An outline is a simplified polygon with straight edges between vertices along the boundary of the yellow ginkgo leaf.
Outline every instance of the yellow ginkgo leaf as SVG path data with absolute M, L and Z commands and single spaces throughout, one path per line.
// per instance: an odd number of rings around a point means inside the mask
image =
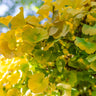
M 59 8 L 61 8 L 65 6 L 66 5 L 71 6 L 73 8 L 81 8 L 82 6 L 88 4 L 86 3 L 90 3 L 90 0 L 56 0 L 56 4 L 57 3 Z M 74 2 L 75 2 L 75 3 L 74 4 Z
M 9 83 L 8 82 L 5 86 L 6 89 L 10 89 L 12 85 Z
M 0 96 L 6 96 L 6 94 L 3 90 L 3 88 L 1 89 L 0 87 Z
M 6 96 L 6 94 L 3 89 L 3 86 L 0 81 L 0 96 Z
M 11 89 L 9 89 L 7 93 L 7 96 L 21 96 L 21 94 L 19 90 L 15 88 Z
M 4 25 L 8 26 L 8 25 L 12 18 L 12 16 L 8 16 L 6 17 L 0 17 L 0 23 L 4 24 Z
M 51 36 L 56 33 L 59 29 L 58 27 L 53 26 L 49 28 L 49 35 Z
M 45 4 L 38 10 L 37 14 L 39 14 L 45 18 L 47 18 L 49 16 L 49 12 L 53 11 L 52 10 L 52 7 L 46 4 Z
M 6 39 L 6 34 L 4 33 L 2 33 L 0 37 L 0 54 L 2 54 L 6 57 L 8 58 L 12 58 L 14 56 L 14 52 L 8 47 L 8 41 Z
M 87 16 L 87 20 L 88 22 L 95 21 L 96 21 L 96 18 L 89 14 Z
M 6 57 L 8 58 L 9 57 L 10 58 L 14 56 L 14 51 L 16 47 L 16 39 L 15 34 L 13 30 L 11 30 L 6 33 L 1 33 L 0 38 L 0 54 L 2 54 Z
M 12 83 L 12 85 L 17 83 L 18 83 L 18 82 L 20 78 L 20 73 L 18 72 L 13 72 L 15 73 L 11 73 L 13 74 L 7 78 L 11 85 Z
M 8 47 L 12 50 L 14 50 L 16 47 L 16 39 L 14 30 L 11 30 L 6 33 L 6 38 L 8 42 Z
M 17 47 L 16 50 L 15 55 L 18 56 L 22 56 L 26 53 L 29 53 L 30 54 L 34 48 L 35 44 L 34 45 L 26 43 L 23 43 Z
M 39 21 L 40 23 L 40 18 L 38 17 L 33 16 L 29 16 L 24 20 L 29 24 L 30 24 L 34 26 L 40 26 Z
M 31 89 L 33 93 L 41 93 L 45 91 L 48 86 L 48 84 L 49 80 L 47 76 L 47 78 L 44 78 L 44 74 L 42 73 L 37 73 L 33 75 L 32 75 L 30 79 L 28 81 L 28 85 L 29 89 Z
M 12 18 L 11 23 L 11 28 L 13 29 L 19 27 L 21 27 L 25 25 L 25 22 L 23 14 L 23 7 L 20 8 L 20 13 L 16 15 L 16 16 Z

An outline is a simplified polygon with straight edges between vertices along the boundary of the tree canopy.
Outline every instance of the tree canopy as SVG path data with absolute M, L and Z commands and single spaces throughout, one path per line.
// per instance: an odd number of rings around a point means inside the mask
M 20 7 L 20 11 L 16 16 L 12 16 L 0 17 L 0 23 L 1 23 L 8 27 L 9 31 L 6 33 L 1 33 L 0 38 L 0 54 L 2 54 L 0 57 L 0 96 L 95 96 L 96 94 L 96 38 L 96 1 L 94 0 L 42 0 L 44 3 L 37 12 L 38 16 L 29 16 L 25 18 L 24 17 L 23 7 Z M 41 20 L 45 20 L 44 24 Z

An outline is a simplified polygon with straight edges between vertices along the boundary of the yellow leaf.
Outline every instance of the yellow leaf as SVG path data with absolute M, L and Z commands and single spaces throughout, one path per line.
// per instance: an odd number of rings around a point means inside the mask
M 49 35 L 51 36 L 55 34 L 59 29 L 58 27 L 53 26 L 49 28 Z
M 37 73 L 33 75 L 32 75 L 30 79 L 28 81 L 28 86 L 32 91 L 34 93 L 41 93 L 45 91 L 48 86 L 49 79 L 47 78 L 49 77 L 45 78 L 44 79 L 44 74 L 42 73 Z
M 8 40 L 6 40 L 6 33 L 2 33 L 0 37 L 0 54 L 2 54 L 6 57 L 8 58 L 12 58 L 14 56 L 14 52 L 8 47 Z
M 3 89 L 3 86 L 0 81 L 0 96 L 6 96 L 6 94 Z
M 87 20 L 88 22 L 95 21 L 96 21 L 96 17 L 95 19 L 92 15 L 88 14 L 87 16 Z
M 6 17 L 0 17 L 0 23 L 4 24 L 4 25 L 8 26 L 8 25 L 12 18 L 12 16 L 8 16 Z
M 49 12 L 52 11 L 52 7 L 46 4 L 44 5 L 38 10 L 37 14 L 39 14 L 45 18 L 47 18 L 49 16 Z
M 34 45 L 26 43 L 22 43 L 21 45 L 17 46 L 15 54 L 17 56 L 23 56 L 25 53 L 30 54 L 34 48 L 35 44 Z
M 7 83 L 5 86 L 6 89 L 10 89 L 11 88 L 11 84 Z
M 29 16 L 24 20 L 29 24 L 30 24 L 34 26 L 40 26 L 39 21 L 40 23 L 40 18 L 38 17 L 33 16 Z
M 23 7 L 20 8 L 20 13 L 16 15 L 16 16 L 12 18 L 11 23 L 11 28 L 13 29 L 19 27 L 21 27 L 25 25 L 25 22 L 23 14 Z
M 3 92 L 3 88 L 1 89 L 0 87 L 0 96 L 6 96 L 4 90 Z
M 45 45 L 44 51 L 46 51 L 55 44 L 54 43 L 53 41 L 52 43 L 48 43 L 46 47 Z
M 16 47 L 16 41 L 15 32 L 12 30 L 11 30 L 6 33 L 1 33 L 0 38 L 0 54 L 2 54 L 6 57 L 8 58 L 9 57 L 10 58 L 14 56 L 14 52 Z
M 21 94 L 19 90 L 15 88 L 11 89 L 9 89 L 7 93 L 7 96 L 21 96 Z
M 18 82 L 20 78 L 20 74 L 21 73 L 17 72 L 15 73 L 14 73 L 10 76 L 7 78 L 11 85 L 12 83 L 12 85 L 17 83 L 18 83 Z
M 6 33 L 6 38 L 8 42 L 8 45 L 9 49 L 14 50 L 16 47 L 16 39 L 14 30 L 11 30 Z
M 73 8 L 80 8 L 84 5 L 90 2 L 90 0 L 56 0 L 56 4 L 57 3 L 59 8 L 61 8 L 65 6 L 66 5 L 68 5 L 72 7 Z M 74 4 L 74 2 L 75 2 L 75 3 Z
M 16 41 L 18 42 L 22 42 L 22 35 L 23 29 L 21 28 L 16 28 L 18 29 L 14 30 L 15 31 Z

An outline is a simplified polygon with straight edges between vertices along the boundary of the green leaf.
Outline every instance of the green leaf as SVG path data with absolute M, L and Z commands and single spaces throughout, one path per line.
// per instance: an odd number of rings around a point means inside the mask
M 68 70 L 64 71 L 64 75 L 63 73 L 64 77 L 64 81 L 69 84 L 73 87 L 77 81 L 77 75 L 76 71 L 66 71 Z
M 48 39 L 49 35 L 48 37 L 48 33 L 47 30 L 44 29 L 39 27 L 33 28 L 31 27 L 33 26 L 27 25 L 29 26 L 25 26 L 24 31 L 22 35 L 22 37 L 24 41 L 25 42 L 29 43 L 33 44 L 31 43 L 36 43 L 45 39 Z
M 71 71 L 70 74 L 69 79 L 69 83 L 72 85 L 70 86 L 74 86 L 77 81 L 77 73 L 75 71 Z
M 77 72 L 77 79 L 78 83 L 80 81 L 86 81 L 91 82 L 92 80 L 91 76 L 90 78 L 90 73 L 87 71 L 80 71 L 82 72 Z M 88 85 L 88 84 L 87 83 L 87 85 Z
M 38 63 L 45 64 L 46 64 L 51 54 L 50 53 L 50 52 L 45 51 L 38 49 L 39 50 L 34 50 L 33 54 Z
M 76 61 L 70 61 L 68 65 L 71 67 L 78 69 L 85 69 L 85 65 Z
M 72 88 L 71 92 L 71 96 L 78 96 L 79 95 L 79 91 L 77 89 L 73 88 Z
M 93 26 L 88 25 L 84 24 L 82 30 L 83 33 L 87 35 L 96 35 L 96 24 Z
M 56 60 L 58 56 L 62 55 L 64 53 L 59 52 L 58 49 L 59 51 L 59 46 L 56 44 L 55 43 L 53 48 L 52 46 L 49 50 L 45 51 L 40 49 L 37 49 L 33 50 L 33 54 L 35 58 L 37 61 L 38 62 L 42 64 L 46 64 L 48 62 L 52 62 Z
M 82 50 L 83 50 L 87 53 L 90 54 L 95 52 L 96 50 L 96 44 L 94 43 L 89 42 L 84 40 L 86 39 L 82 38 L 76 37 L 75 44 L 77 46 Z
M 96 96 L 96 91 L 93 91 L 92 94 L 92 96 Z
M 88 62 L 92 62 L 96 60 L 96 54 L 91 54 L 93 55 L 90 55 L 86 58 Z
M 26 64 L 21 64 L 20 66 L 21 70 L 25 72 L 26 71 L 27 72 L 29 68 L 29 65 L 25 63 Z
M 65 63 L 63 59 L 59 59 L 56 61 L 56 65 L 59 72 L 62 72 L 64 66 L 62 66 L 66 64 Z
M 90 68 L 92 68 L 95 72 L 96 70 L 96 61 L 95 61 L 90 64 Z
M 85 66 L 89 63 L 87 62 L 82 58 L 79 58 L 79 60 L 77 56 L 73 56 L 75 57 L 71 58 L 68 64 L 70 66 L 79 70 L 81 69 L 85 69 L 87 67 Z M 86 63 L 87 63 L 87 64 L 86 64 Z

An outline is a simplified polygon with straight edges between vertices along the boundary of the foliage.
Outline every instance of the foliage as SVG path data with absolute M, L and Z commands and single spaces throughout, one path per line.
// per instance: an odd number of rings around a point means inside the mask
M 0 22 L 9 28 L 9 31 L 6 33 L 1 33 L 0 38 L 0 54 L 2 54 L 0 57 L 0 96 L 95 96 L 96 94 L 96 2 L 93 0 L 42 0 L 45 2 L 44 3 L 40 8 L 37 13 L 39 16 L 37 17 L 33 16 L 29 16 L 26 18 L 24 18 L 23 13 L 23 7 L 20 8 L 20 12 L 14 17 L 10 16 L 4 17 L 0 17 Z M 42 25 L 42 20 L 45 20 L 46 17 L 47 21 L 43 24 Z

